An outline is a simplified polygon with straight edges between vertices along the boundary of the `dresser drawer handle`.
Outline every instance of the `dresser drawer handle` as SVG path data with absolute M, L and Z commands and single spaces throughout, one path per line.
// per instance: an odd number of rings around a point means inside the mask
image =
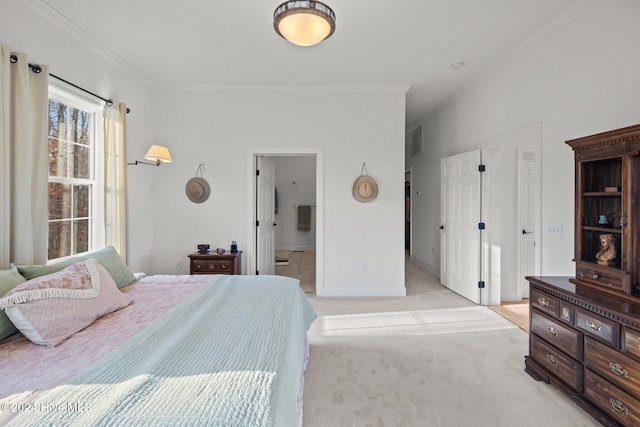
M 626 416 L 628 413 L 628 409 L 624 406 L 623 405 L 621 401 L 616 399 L 610 398 L 610 402 L 614 410 L 615 410 L 619 413 L 624 413 Z
M 543 297 L 539 297 L 538 299 L 538 303 L 542 306 L 547 307 L 549 306 L 549 302 Z
M 553 336 L 558 336 L 558 332 L 552 327 L 550 326 L 546 328 L 546 329 L 549 334 Z
M 552 364 L 557 366 L 558 364 L 558 362 L 553 355 L 549 354 L 547 354 L 546 357 L 548 361 Z
M 619 364 L 609 363 L 609 365 L 613 373 L 619 376 L 623 376 L 628 379 L 628 371 L 627 371 Z
M 601 325 L 594 321 L 590 320 L 586 320 L 586 324 L 591 330 L 596 331 L 601 331 L 602 329 Z
M 598 273 L 596 273 L 592 276 L 594 280 L 598 280 L 600 277 Z
M 225 265 L 221 265 L 222 270 L 223 269 L 226 269 L 228 267 Z
M 570 311 L 567 307 L 563 307 L 562 312 L 562 317 L 565 319 L 570 319 Z

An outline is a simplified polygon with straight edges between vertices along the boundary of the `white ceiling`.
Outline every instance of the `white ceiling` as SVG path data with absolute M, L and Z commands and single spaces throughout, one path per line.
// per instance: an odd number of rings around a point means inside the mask
M 410 86 L 406 100 L 406 128 L 411 129 L 424 120 L 437 107 L 525 46 L 563 23 L 592 0 L 344 0 L 325 0 L 336 14 L 336 30 L 333 36 L 316 46 L 303 48 L 291 44 L 277 35 L 272 26 L 272 15 L 280 0 L 23 0 L 76 28 L 72 31 L 91 43 L 104 49 L 151 82 L 160 85 L 271 85 Z M 450 65 L 456 62 L 466 62 L 464 69 L 453 70 Z

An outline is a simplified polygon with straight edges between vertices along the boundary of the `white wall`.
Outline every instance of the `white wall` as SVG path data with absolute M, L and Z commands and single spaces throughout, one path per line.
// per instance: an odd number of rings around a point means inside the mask
M 155 140 L 155 113 L 154 92 L 151 83 L 143 76 L 121 64 L 118 59 L 108 55 L 89 42 L 79 42 L 80 38 L 71 31 L 62 30 L 55 20 L 45 18 L 19 0 L 2 0 L 0 15 L 0 41 L 10 47 L 13 51 L 26 53 L 32 63 L 48 65 L 51 73 L 106 98 L 112 98 L 116 101 L 124 102 L 133 110 L 127 117 L 127 154 L 129 159 L 141 159 L 147 149 Z M 149 270 L 151 265 L 153 242 L 153 199 L 149 190 L 154 171 L 129 166 L 129 182 L 135 184 L 129 187 L 129 263 L 135 271 Z
M 275 167 L 275 184 L 278 196 L 278 211 L 276 215 L 275 244 L 277 250 L 315 250 L 316 246 L 316 190 L 316 156 L 274 156 L 273 159 Z M 298 221 L 297 210 L 293 205 L 311 205 L 311 228 L 307 230 L 297 230 Z
M 636 0 L 611 0 L 599 2 L 518 54 L 499 64 L 488 75 L 443 107 L 423 124 L 424 154 L 407 160 L 413 168 L 413 257 L 431 270 L 439 273 L 440 258 L 439 245 L 440 188 L 439 163 L 441 158 L 477 148 L 482 142 L 535 123 L 542 123 L 541 172 L 541 221 L 543 229 L 549 223 L 563 224 L 563 238 L 550 237 L 543 230 L 541 242 L 541 275 L 571 275 L 575 273 L 573 262 L 574 214 L 573 198 L 574 178 L 573 151 L 563 142 L 570 139 L 640 123 L 640 55 L 636 55 L 640 38 L 640 26 L 636 24 L 640 13 L 640 3 Z M 421 190 L 421 195 L 416 197 L 415 190 Z
M 169 147 L 175 163 L 158 167 L 129 166 L 129 263 L 132 269 L 150 274 L 188 272 L 186 255 L 193 252 L 197 243 L 209 242 L 214 247 L 227 247 L 235 239 L 248 257 L 252 255 L 246 230 L 251 207 L 246 204 L 249 172 L 246 167 L 249 147 L 321 147 L 324 153 L 325 281 L 325 295 L 404 295 L 403 215 L 404 129 L 405 88 L 380 88 L 374 92 L 357 88 L 353 90 L 320 88 L 311 90 L 248 88 L 232 89 L 226 92 L 209 91 L 205 88 L 189 88 L 184 92 L 170 90 L 156 95 L 153 85 L 144 77 L 70 29 L 62 30 L 56 19 L 38 12 L 39 2 L 29 6 L 19 0 L 3 0 L 0 16 L 0 40 L 14 50 L 29 54 L 31 62 L 48 64 L 52 73 L 103 96 L 126 102 L 133 111 L 127 117 L 127 153 L 129 160 L 141 160 L 149 145 L 156 143 Z M 351 196 L 352 183 L 358 177 L 363 160 L 367 162 L 369 173 L 377 179 L 381 191 L 374 202 L 366 204 L 357 203 Z M 184 186 L 202 161 L 206 167 L 205 175 L 212 187 L 211 199 L 200 205 L 192 204 L 184 195 Z M 361 269 L 362 261 L 368 261 L 368 270 Z
M 247 263 L 254 251 L 249 244 L 251 237 L 247 233 L 252 208 L 247 193 L 253 174 L 247 166 L 250 152 L 266 148 L 317 147 L 323 150 L 324 194 L 318 194 L 324 207 L 324 282 L 317 291 L 325 295 L 404 295 L 403 211 L 404 143 L 404 88 L 381 88 L 378 93 L 326 88 L 257 88 L 164 87 L 158 95 L 157 118 L 159 140 L 170 147 L 175 162 L 155 170 L 154 194 L 156 202 L 153 273 L 175 273 L 175 264 L 194 251 L 196 243 L 210 243 L 212 247 L 227 246 L 236 239 Z M 205 178 L 211 183 L 211 198 L 204 203 L 195 205 L 185 197 L 184 186 L 202 161 L 206 166 Z M 353 181 L 359 176 L 364 160 L 369 173 L 378 181 L 379 193 L 377 200 L 365 204 L 355 201 L 352 196 Z M 362 269 L 362 261 L 368 262 L 368 269 Z

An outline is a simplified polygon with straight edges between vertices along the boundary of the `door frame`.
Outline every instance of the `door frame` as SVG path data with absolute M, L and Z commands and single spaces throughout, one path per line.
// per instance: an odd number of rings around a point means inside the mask
M 324 292 L 324 155 L 323 148 L 317 147 L 267 147 L 263 148 L 247 148 L 247 204 L 248 208 L 247 235 L 250 239 L 246 253 L 243 253 L 249 275 L 255 275 L 256 267 L 256 245 L 257 241 L 256 226 L 256 216 L 257 192 L 255 174 L 257 163 L 257 157 L 262 156 L 281 157 L 288 156 L 315 156 L 316 160 L 316 278 L 316 296 L 323 296 Z
M 409 225 L 409 256 L 411 259 L 413 252 L 412 250 L 413 246 L 413 238 L 412 234 L 413 230 L 412 224 L 413 214 L 413 198 L 410 192 L 409 203 L 409 216 L 410 220 Z M 413 168 L 411 167 L 405 170 L 405 184 L 408 176 L 408 180 L 410 184 L 410 191 L 414 190 L 413 189 Z M 406 204 L 406 198 L 405 201 Z

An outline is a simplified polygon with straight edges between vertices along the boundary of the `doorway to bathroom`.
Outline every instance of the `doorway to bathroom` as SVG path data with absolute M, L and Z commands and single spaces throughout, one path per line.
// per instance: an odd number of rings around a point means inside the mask
M 318 272 L 321 264 L 322 228 L 321 202 L 318 189 L 322 187 L 318 176 L 321 157 L 318 153 L 253 153 L 256 168 L 255 191 L 255 252 L 256 274 L 275 274 L 298 279 L 303 290 L 309 293 L 316 293 L 322 277 Z
M 316 156 L 273 156 L 272 160 L 275 168 L 275 196 L 276 200 L 275 221 L 277 225 L 275 229 L 275 274 L 297 278 L 305 292 L 315 293 L 316 235 Z

